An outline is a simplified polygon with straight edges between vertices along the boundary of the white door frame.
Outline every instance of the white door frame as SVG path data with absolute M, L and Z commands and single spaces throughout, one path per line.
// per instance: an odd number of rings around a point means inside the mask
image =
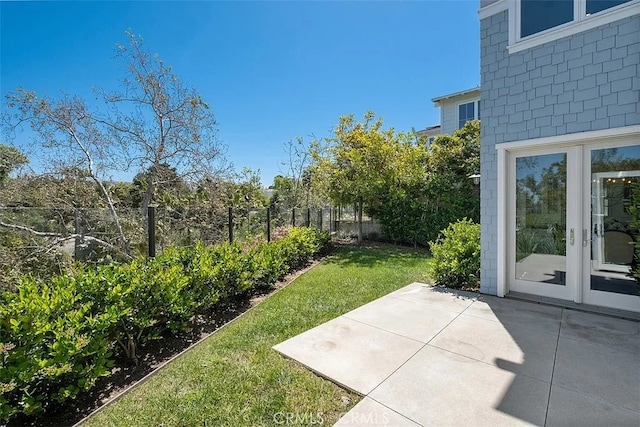
M 579 265 L 580 255 L 578 233 L 581 214 L 580 189 L 575 187 L 580 185 L 579 173 L 582 156 L 582 146 L 574 146 L 572 147 L 536 147 L 532 149 L 515 151 L 511 153 L 509 164 L 509 183 L 516 183 L 516 159 L 520 157 L 537 156 L 559 154 L 565 154 L 567 161 L 566 192 L 566 227 L 565 231 L 566 241 L 566 251 L 565 264 L 566 276 L 565 285 L 561 285 L 541 282 L 521 280 L 517 279 L 515 270 L 516 262 L 516 250 L 509 251 L 507 261 L 507 273 L 509 280 L 510 288 L 515 291 L 537 295 L 575 301 L 577 297 L 576 285 L 579 281 L 580 271 Z M 515 248 L 516 234 L 516 207 L 515 188 L 510 186 L 508 200 L 508 209 L 511 214 L 508 218 L 509 223 L 507 236 L 510 247 Z
M 579 150 L 583 153 L 571 156 L 578 162 L 590 155 L 591 146 L 597 144 L 597 148 L 640 144 L 640 125 L 527 140 L 496 144 L 497 158 L 497 295 L 502 297 L 510 291 L 512 262 L 510 262 L 513 250 L 511 237 L 513 233 L 512 223 L 511 195 L 515 181 L 515 157 L 521 153 L 549 152 L 555 149 L 572 149 Z M 611 292 L 591 291 L 584 286 L 574 286 L 572 298 L 573 302 L 594 304 L 612 307 L 640 312 L 640 298 L 629 307 L 614 298 L 617 294 L 603 295 Z M 590 224 L 591 217 L 585 220 L 585 216 L 590 216 L 590 198 L 582 198 L 584 183 L 590 181 L 590 166 L 586 168 L 575 167 L 573 173 L 568 166 L 568 174 L 575 173 L 582 176 L 568 176 L 568 182 L 578 183 L 580 187 L 574 194 L 579 194 L 584 203 L 576 203 L 582 214 L 575 217 L 580 223 L 580 215 L 584 224 Z M 576 251 L 576 258 L 571 260 L 567 259 L 567 267 L 571 264 L 579 270 L 578 283 L 584 284 L 586 279 L 590 279 L 590 271 L 584 275 L 591 262 L 584 262 L 591 257 L 588 250 Z M 581 227 L 573 227 L 575 235 L 575 246 L 579 247 L 582 240 Z M 568 219 L 567 225 L 569 238 L 570 228 Z M 573 187 L 567 195 L 574 192 Z M 584 164 L 590 165 L 590 161 Z
M 583 197 L 583 215 L 582 222 L 583 230 L 587 230 L 586 234 L 586 238 L 583 238 L 582 269 L 582 275 L 581 286 L 583 294 L 580 302 L 591 305 L 595 305 L 636 312 L 640 312 L 640 297 L 603 291 L 591 290 L 591 238 L 592 240 L 591 231 L 591 197 Z M 586 190 L 589 190 L 592 178 L 591 169 L 591 151 L 594 150 L 610 148 L 616 148 L 633 145 L 640 145 L 640 135 L 636 135 L 635 138 L 621 138 L 613 139 L 596 144 L 591 144 L 585 147 L 583 154 L 583 181 L 588 186 Z M 637 175 L 637 172 L 631 171 L 626 172 L 616 172 L 615 175 L 626 176 Z M 610 173 L 602 173 L 605 176 Z

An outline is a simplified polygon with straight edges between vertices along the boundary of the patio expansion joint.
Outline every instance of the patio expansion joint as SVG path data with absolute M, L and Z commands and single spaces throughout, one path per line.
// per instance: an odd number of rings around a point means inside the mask
M 473 358 L 473 357 L 440 347 L 430 342 L 434 339 L 452 323 L 462 315 L 476 319 L 483 320 L 502 324 L 503 322 L 497 320 L 488 319 L 464 313 L 477 301 L 475 301 L 461 312 L 428 342 L 418 351 L 422 350 L 426 346 L 447 352 L 477 362 L 496 368 L 503 369 L 489 362 Z M 551 381 L 546 381 L 524 373 L 517 373 L 517 375 L 523 376 L 533 380 L 547 384 L 551 387 L 553 375 L 553 371 L 552 370 Z M 560 336 L 560 327 L 559 325 L 557 334 L 553 334 L 546 332 L 539 332 L 547 335 L 556 337 L 556 347 L 554 353 L 554 366 L 555 364 L 555 359 L 557 351 L 558 343 Z M 533 330 L 519 325 L 512 322 L 504 322 L 509 324 L 514 327 L 517 327 L 528 330 Z
M 639 410 L 622 405 L 619 404 L 595 395 L 587 394 L 579 390 L 572 388 L 564 386 L 554 384 L 553 387 L 571 392 L 582 395 L 590 399 L 596 400 L 615 407 L 620 408 L 624 410 L 640 414 Z
M 385 404 L 384 403 L 377 400 L 368 395 L 366 397 L 395 413 L 401 416 L 402 417 L 407 419 L 415 423 L 420 426 L 424 426 L 425 425 L 413 419 L 406 415 L 401 413 Z
M 398 296 L 392 295 L 388 295 L 388 297 L 397 300 L 410 303 L 419 306 L 446 312 L 451 313 L 455 313 L 460 314 L 459 310 L 445 308 L 443 307 L 434 305 L 427 302 L 417 301 L 412 300 L 403 298 L 399 298 Z M 470 307 L 475 301 L 474 301 L 468 306 Z M 462 311 L 464 311 L 469 307 L 467 307 Z
M 423 341 L 417 340 L 413 338 L 382 328 L 365 322 L 348 316 L 349 312 L 338 317 L 342 317 L 347 319 L 375 329 L 383 332 L 392 334 L 396 336 L 411 340 L 412 341 L 417 342 L 415 343 L 425 344 Z
M 546 427 L 548 418 L 550 404 L 551 402 L 551 394 L 553 386 L 553 380 L 554 376 L 559 344 L 561 333 L 562 328 L 562 324 L 564 320 L 564 313 L 565 309 L 563 308 L 561 311 L 560 325 L 559 326 L 555 347 L 552 367 L 551 374 L 551 382 L 549 387 L 549 391 L 546 408 L 545 412 L 544 425 Z
M 560 334 L 561 327 L 561 323 L 562 319 L 560 317 L 558 324 L 558 330 L 555 332 L 551 332 L 543 330 L 539 330 L 534 327 L 530 327 L 514 321 L 503 320 L 497 319 L 493 319 L 486 317 L 484 317 L 470 313 L 466 313 L 467 309 L 460 313 L 473 318 L 511 326 L 517 328 L 535 332 L 538 333 L 556 337 Z M 470 308 L 474 305 L 472 304 L 467 308 Z
M 438 346 L 430 343 L 427 343 L 423 348 L 427 346 L 436 349 L 473 361 L 494 368 L 509 372 L 511 372 L 494 364 L 481 360 L 447 349 Z M 551 385 L 551 381 L 546 381 L 524 373 L 519 372 L 513 374 L 515 375 L 525 377 L 532 380 L 542 383 L 546 384 Z
M 392 376 L 405 365 L 411 360 L 422 350 L 434 339 L 462 314 L 463 311 L 459 313 L 449 322 L 442 328 L 428 341 L 423 345 L 401 364 L 390 374 L 386 377 L 377 385 L 371 390 L 367 394 L 368 397 L 372 393 Z M 435 347 L 434 345 L 430 347 Z

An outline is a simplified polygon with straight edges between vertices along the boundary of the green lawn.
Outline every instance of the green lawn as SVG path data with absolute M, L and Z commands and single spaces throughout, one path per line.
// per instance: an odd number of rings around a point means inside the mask
M 390 246 L 378 246 L 369 248 L 342 248 L 325 262 L 300 277 L 291 284 L 163 369 L 151 379 L 85 423 L 86 426 L 153 426 L 251 426 L 282 425 L 286 414 L 296 414 L 298 422 L 292 421 L 287 424 L 311 424 L 321 419 L 324 425 L 331 425 L 360 399 L 358 395 L 344 390 L 330 382 L 320 378 L 296 363 L 281 356 L 272 346 L 414 281 L 424 281 L 428 257 L 425 252 Z M 344 406 L 345 396 L 351 402 Z

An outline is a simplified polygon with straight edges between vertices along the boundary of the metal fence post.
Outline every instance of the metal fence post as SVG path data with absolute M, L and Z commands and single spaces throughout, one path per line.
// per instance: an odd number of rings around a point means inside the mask
M 155 224 L 155 206 L 148 206 L 147 213 L 148 242 L 148 257 L 152 258 L 156 256 L 156 247 Z
M 310 215 L 311 209 L 309 208 L 307 208 L 307 217 L 306 226 L 309 227 L 310 225 Z
M 294 228 L 295 226 L 295 208 L 292 208 L 292 220 L 291 224 Z
M 228 219 L 229 243 L 233 243 L 233 208 L 229 206 L 228 213 Z
M 270 236 L 271 230 L 271 223 L 270 210 L 267 206 L 266 218 L 267 220 L 267 242 L 270 242 L 271 240 Z
M 81 229 L 81 216 L 80 214 L 81 210 L 77 209 L 75 212 L 75 216 L 74 233 L 78 236 L 74 240 L 74 259 L 77 260 L 80 254 L 80 247 L 82 238 L 81 237 L 82 234 Z

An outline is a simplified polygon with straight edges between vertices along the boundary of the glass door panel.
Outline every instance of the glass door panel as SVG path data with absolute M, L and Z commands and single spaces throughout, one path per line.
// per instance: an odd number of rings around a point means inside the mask
M 536 282 L 562 287 L 567 286 L 567 241 L 566 237 L 567 221 L 567 153 L 556 153 L 515 158 L 515 173 L 516 177 L 515 192 L 515 280 L 519 282 Z M 535 288 L 524 283 L 524 292 Z
M 623 147 L 591 150 L 591 227 L 590 231 L 591 243 L 591 253 L 589 289 L 593 291 L 638 296 L 640 287 L 634 278 L 629 274 L 634 260 L 635 243 L 638 238 L 638 212 L 634 212 L 632 206 L 640 204 L 640 145 Z

